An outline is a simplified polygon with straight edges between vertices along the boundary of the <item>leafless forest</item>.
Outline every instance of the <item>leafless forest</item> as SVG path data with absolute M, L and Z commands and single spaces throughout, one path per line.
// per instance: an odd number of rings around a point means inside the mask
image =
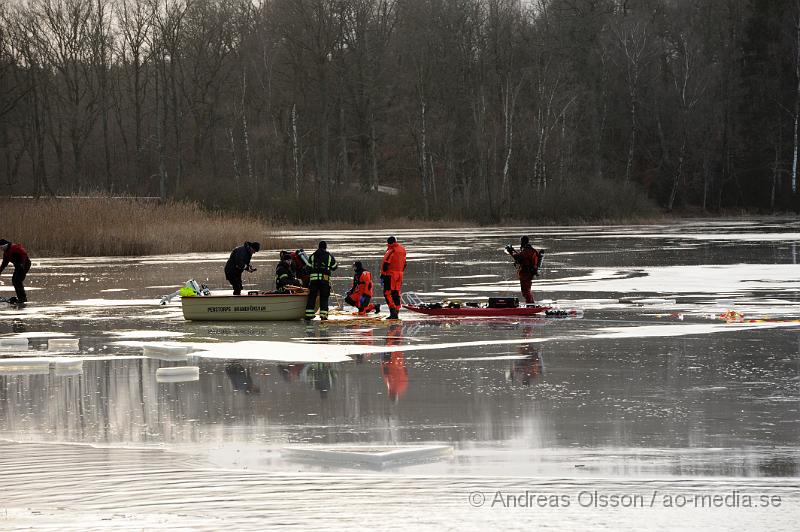
M 0 194 L 40 196 L 97 193 L 200 200 L 205 205 L 297 221 L 375 221 L 387 216 L 476 220 L 607 217 L 644 214 L 654 209 L 702 211 L 741 208 L 765 211 L 797 208 L 796 182 L 800 104 L 800 0 L 3 0 L 0 4 Z

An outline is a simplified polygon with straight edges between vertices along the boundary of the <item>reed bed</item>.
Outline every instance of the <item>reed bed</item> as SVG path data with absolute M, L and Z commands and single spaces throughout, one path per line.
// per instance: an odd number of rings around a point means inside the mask
M 263 249 L 299 248 L 303 245 L 271 234 L 281 229 L 256 218 L 206 210 L 196 203 L 186 202 L 163 202 L 126 198 L 114 198 L 98 196 L 89 198 L 27 199 L 6 200 L 0 210 L 0 238 L 23 243 L 33 256 L 128 256 L 198 252 L 218 252 L 227 251 L 247 240 L 260 242 Z

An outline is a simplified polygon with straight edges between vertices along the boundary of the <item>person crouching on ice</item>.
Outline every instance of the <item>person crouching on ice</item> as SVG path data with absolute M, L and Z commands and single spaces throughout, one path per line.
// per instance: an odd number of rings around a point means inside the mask
M 355 306 L 358 310 L 358 315 L 364 315 L 368 312 L 373 311 L 378 314 L 380 310 L 380 305 L 373 305 L 371 301 L 373 294 L 373 286 L 371 273 L 364 269 L 361 261 L 356 261 L 353 265 L 354 272 L 353 285 L 348 291 L 345 297 L 345 302 L 350 305 Z
M 260 244 L 257 242 L 245 242 L 242 246 L 235 248 L 232 252 L 225 266 L 225 277 L 232 286 L 234 295 L 240 295 L 243 288 L 242 275 L 244 271 L 255 272 L 257 269 L 251 266 L 250 262 L 253 255 L 260 250 Z
M 520 282 L 521 291 L 527 305 L 535 302 L 531 289 L 533 278 L 538 275 L 538 271 L 541 261 L 542 254 L 530 245 L 528 236 L 522 236 L 520 242 L 520 250 L 516 252 L 511 245 L 506 246 L 505 250 L 513 258 Z
M 0 239 L 0 252 L 2 252 L 2 262 L 0 265 L 0 275 L 10 262 L 14 267 L 14 272 L 12 275 L 12 281 L 16 294 L 16 302 L 22 304 L 27 303 L 27 297 L 23 282 L 27 274 L 31 267 L 31 262 L 25 248 L 20 244 L 16 243 L 12 243 L 4 239 Z
M 384 296 L 390 311 L 390 316 L 386 319 L 399 319 L 399 311 L 401 307 L 401 289 L 404 273 L 406 266 L 406 249 L 400 244 L 399 244 L 394 236 L 390 236 L 387 240 L 387 250 L 383 258 L 381 270 L 381 276 L 384 292 Z
M 307 321 L 314 319 L 316 300 L 319 295 L 320 320 L 328 320 L 328 314 L 329 300 L 331 289 L 330 278 L 331 274 L 338 266 L 334 257 L 327 250 L 327 243 L 324 241 L 320 241 L 317 249 L 307 260 L 307 264 L 309 271 L 310 282 L 309 289 L 310 290 L 307 302 L 304 319 Z

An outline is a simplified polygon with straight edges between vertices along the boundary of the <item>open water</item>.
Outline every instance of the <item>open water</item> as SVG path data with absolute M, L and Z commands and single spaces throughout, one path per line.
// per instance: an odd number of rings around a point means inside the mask
M 518 293 L 513 268 L 502 248 L 527 233 L 546 254 L 543 273 L 534 286 L 537 299 L 584 312 L 580 319 L 499 319 L 443 320 L 402 312 L 403 322 L 350 321 L 345 313 L 328 323 L 192 323 L 182 320 L 179 301 L 160 307 L 158 299 L 191 278 L 223 291 L 225 254 L 118 258 L 35 259 L 29 278 L 31 304 L 23 309 L 0 308 L 0 343 L 27 339 L 29 346 L 0 350 L 0 527 L 191 529 L 287 526 L 300 528 L 607 529 L 796 530 L 800 504 L 800 222 L 771 220 L 701 221 L 665 226 L 634 226 L 332 232 L 287 236 L 312 241 L 323 237 L 340 263 L 333 289 L 342 294 L 349 286 L 352 260 L 361 260 L 375 273 L 390 232 L 407 247 L 409 262 L 404 288 L 428 300 L 476 300 Z M 271 289 L 276 251 L 256 254 L 249 289 Z M 198 380 L 165 383 L 159 368 L 199 366 Z M 400 461 L 374 462 L 374 453 L 399 447 L 422 449 Z M 191 346 L 190 355 L 158 354 L 149 348 Z M 77 339 L 77 347 L 48 349 L 49 340 Z M 319 458 L 318 450 L 359 451 L 372 462 L 347 452 Z M 4 275 L 0 295 L 11 295 L 10 279 Z

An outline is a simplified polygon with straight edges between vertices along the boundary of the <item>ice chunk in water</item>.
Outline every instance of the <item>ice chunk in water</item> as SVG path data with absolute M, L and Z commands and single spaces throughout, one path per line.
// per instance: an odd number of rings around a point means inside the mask
M 180 366 L 176 367 L 159 368 L 156 372 L 156 381 L 160 383 L 183 382 L 195 381 L 199 380 L 199 366 Z
M 29 342 L 27 338 L 0 338 L 0 351 L 27 350 Z
M 50 361 L 46 359 L 28 358 L 14 358 L 10 359 L 0 359 L 0 375 L 35 375 L 48 374 Z
M 53 374 L 56 376 L 76 376 L 83 373 L 83 360 L 74 360 L 67 358 L 63 360 L 56 360 L 54 363 Z
M 48 351 L 64 351 L 75 352 L 79 351 L 79 338 L 52 338 L 48 340 Z
M 190 346 L 157 345 L 156 345 L 147 345 L 143 347 L 143 354 L 145 357 L 169 361 L 179 361 L 186 360 L 188 356 L 192 351 Z
M 433 461 L 452 455 L 453 447 L 445 445 L 429 445 L 419 446 L 405 445 L 395 446 L 373 445 L 334 445 L 332 446 L 309 446 L 287 447 L 281 453 L 288 457 L 300 461 L 322 462 L 347 467 L 365 467 L 375 469 Z

